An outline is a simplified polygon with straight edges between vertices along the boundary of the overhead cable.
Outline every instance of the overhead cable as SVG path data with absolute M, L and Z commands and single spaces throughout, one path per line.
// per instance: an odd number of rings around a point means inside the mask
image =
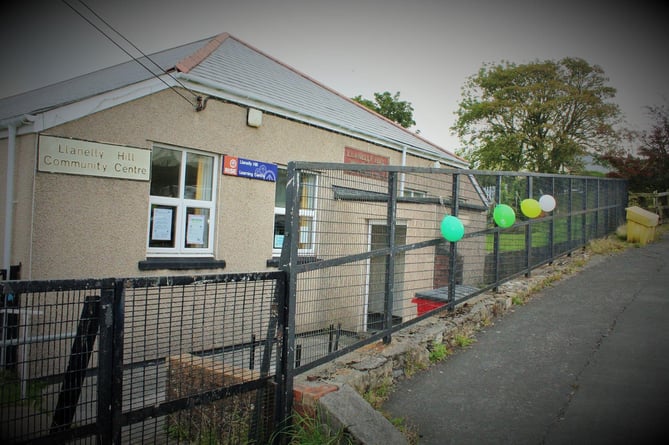
M 67 6 L 97 30 L 126 54 L 169 88 L 188 102 L 192 106 L 196 107 L 198 105 L 193 103 L 190 99 L 182 94 L 151 69 L 138 58 L 133 55 L 96 24 L 78 10 L 66 0 L 60 0 Z M 158 68 L 161 74 L 166 74 L 182 87 L 190 92 L 193 96 L 198 97 L 196 94 L 168 72 L 164 71 L 162 67 L 139 49 L 139 48 L 101 17 L 82 0 L 76 0 L 99 20 L 131 46 L 147 60 L 151 62 L 154 66 Z

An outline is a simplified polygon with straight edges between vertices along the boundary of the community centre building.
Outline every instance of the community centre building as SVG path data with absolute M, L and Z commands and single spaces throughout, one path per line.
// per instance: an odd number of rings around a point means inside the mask
M 467 162 L 227 33 L 214 37 L 173 48 L 46 87 L 0 100 L 0 179 L 6 191 L 0 194 L 2 270 L 6 277 L 35 280 L 136 276 L 181 273 L 213 273 L 270 270 L 277 267 L 284 225 L 286 164 L 292 160 L 346 163 L 368 163 L 429 167 L 466 168 Z

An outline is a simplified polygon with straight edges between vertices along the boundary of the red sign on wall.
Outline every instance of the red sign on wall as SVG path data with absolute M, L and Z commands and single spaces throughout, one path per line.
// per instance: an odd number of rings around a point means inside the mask
M 389 164 L 389 157 L 382 156 L 349 147 L 345 147 L 344 156 L 344 163 L 370 164 L 387 165 Z
M 236 157 L 224 155 L 224 159 L 223 174 L 237 176 L 238 172 L 238 158 Z
M 387 157 L 349 147 L 345 147 L 344 154 L 344 163 L 355 164 L 387 165 L 389 165 L 389 157 Z M 348 172 L 351 174 L 377 179 L 386 180 L 388 176 L 386 172 L 366 171 L 368 172 Z

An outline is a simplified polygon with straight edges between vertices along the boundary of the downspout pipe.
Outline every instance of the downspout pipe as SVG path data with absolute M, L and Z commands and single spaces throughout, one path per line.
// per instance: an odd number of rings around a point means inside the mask
M 403 171 L 400 176 L 401 176 L 400 181 L 400 191 L 399 196 L 404 196 L 405 180 L 405 174 Z M 401 165 L 403 167 L 407 166 L 406 165 L 407 151 L 407 146 L 402 146 Z
M 0 122 L 0 128 L 6 127 L 8 131 L 8 144 L 6 170 L 7 170 L 5 192 L 5 214 L 4 235 L 2 265 L 3 269 L 6 270 L 8 280 L 10 276 L 11 264 L 12 243 L 14 208 L 14 181 L 16 166 L 15 167 L 16 149 L 16 142 L 17 128 L 28 123 L 34 122 L 35 118 L 28 115 L 6 121 Z

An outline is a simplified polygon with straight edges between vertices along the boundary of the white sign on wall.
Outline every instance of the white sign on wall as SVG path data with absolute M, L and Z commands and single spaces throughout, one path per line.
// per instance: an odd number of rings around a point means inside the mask
M 60 173 L 148 181 L 150 176 L 151 151 L 137 148 L 58 137 L 43 135 L 39 135 L 38 162 L 38 171 L 56 173 Z

